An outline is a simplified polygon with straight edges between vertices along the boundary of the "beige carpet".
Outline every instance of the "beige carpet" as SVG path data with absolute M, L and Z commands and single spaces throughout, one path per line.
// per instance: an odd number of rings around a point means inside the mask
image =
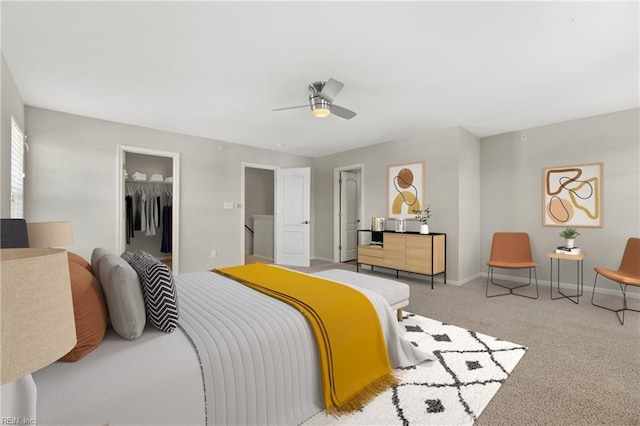
M 426 277 L 401 275 L 400 280 L 409 284 L 411 288 L 410 304 L 406 310 L 417 314 L 527 346 L 528 351 L 477 421 L 477 425 L 571 425 L 594 424 L 640 425 L 640 313 L 628 312 L 624 326 L 620 325 L 614 313 L 592 306 L 590 302 L 592 283 L 585 283 L 585 295 L 578 306 L 565 299 L 549 300 L 549 287 L 540 285 L 540 299 L 532 300 L 514 296 L 506 296 L 489 299 L 485 297 L 485 278 L 479 278 L 463 286 L 436 284 L 432 291 Z M 354 264 L 337 264 L 318 262 L 310 268 L 299 268 L 307 272 L 336 268 L 355 270 Z M 376 269 L 375 275 L 395 279 L 395 272 L 386 274 Z M 621 303 L 621 298 L 605 298 L 610 304 Z M 630 299 L 630 305 L 640 308 L 640 300 Z

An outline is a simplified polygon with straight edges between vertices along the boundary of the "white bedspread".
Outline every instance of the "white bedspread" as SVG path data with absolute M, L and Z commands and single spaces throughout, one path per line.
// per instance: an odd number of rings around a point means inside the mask
M 305 318 L 293 307 L 212 272 L 199 272 L 177 276 L 176 282 L 180 311 L 179 328 L 169 335 L 148 327 L 140 338 L 134 341 L 122 340 L 112 330 L 96 350 L 77 363 L 55 363 L 35 373 L 34 379 L 38 388 L 38 424 L 81 425 L 108 423 L 112 425 L 211 424 L 299 424 L 324 409 L 315 339 Z M 378 311 L 393 367 L 413 365 L 430 357 L 402 338 L 395 316 L 385 299 L 376 293 L 355 287 L 367 295 Z
M 205 272 L 181 275 L 178 289 L 181 303 L 180 323 L 195 342 L 203 365 L 209 422 L 213 424 L 298 424 L 323 409 L 317 352 L 312 331 L 305 319 L 295 308 L 217 274 Z M 373 292 L 354 287 L 368 296 L 378 312 L 387 343 L 392 367 L 413 365 L 430 357 L 402 338 L 395 314 L 383 297 Z
M 140 338 L 134 341 L 124 340 L 110 329 L 99 347 L 78 362 L 71 363 L 57 362 L 46 367 L 33 374 L 37 389 L 37 425 L 101 425 L 108 422 L 110 426 L 122 425 L 203 425 L 205 420 L 204 399 L 202 388 L 202 376 L 196 355 L 190 342 L 183 332 L 178 329 L 168 335 L 148 325 Z

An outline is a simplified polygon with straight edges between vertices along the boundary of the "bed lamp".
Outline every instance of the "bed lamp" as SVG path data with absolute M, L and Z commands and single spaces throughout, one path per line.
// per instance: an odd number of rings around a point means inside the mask
M 67 254 L 63 249 L 22 248 L 20 249 L 0 249 L 0 373 L 1 397 L 0 414 L 1 418 L 12 418 L 29 419 L 34 422 L 36 418 L 36 386 L 30 374 L 54 362 L 70 351 L 76 344 L 76 331 Z
M 67 247 L 73 245 L 73 234 L 72 223 L 69 221 L 53 221 L 51 222 L 31 222 L 27 223 L 29 243 L 30 248 L 37 248 Z

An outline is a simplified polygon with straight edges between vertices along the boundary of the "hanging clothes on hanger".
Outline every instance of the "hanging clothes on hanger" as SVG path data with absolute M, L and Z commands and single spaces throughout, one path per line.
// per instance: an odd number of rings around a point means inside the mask
M 162 195 L 163 206 L 162 211 L 162 236 L 161 253 L 172 253 L 172 198 L 173 198 L 171 186 L 167 186 L 164 191 Z
M 142 202 L 141 199 L 142 195 L 136 186 L 132 193 L 133 206 L 134 218 L 134 231 L 141 231 L 141 214 L 140 207 Z
M 147 228 L 147 195 L 145 189 L 140 190 L 141 194 L 140 215 L 140 231 L 146 232 Z
M 134 237 L 134 227 L 133 204 L 133 198 L 131 188 L 129 185 L 127 185 L 125 198 L 126 214 L 126 243 L 130 245 L 130 239 Z
M 159 228 L 161 225 L 161 213 L 162 215 L 161 204 L 162 193 L 159 189 L 155 197 L 155 202 L 156 202 L 154 214 L 154 219 L 156 228 Z
M 163 209 L 162 219 L 163 221 L 163 229 L 162 236 L 161 253 L 172 253 L 172 206 L 167 205 Z
M 154 215 L 154 211 L 156 207 L 155 192 L 155 188 L 151 187 L 149 190 L 147 201 L 147 225 L 145 235 L 147 237 L 156 235 L 156 230 Z

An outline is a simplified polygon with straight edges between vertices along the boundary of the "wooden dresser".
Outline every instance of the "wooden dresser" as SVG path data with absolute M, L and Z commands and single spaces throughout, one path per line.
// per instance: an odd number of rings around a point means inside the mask
M 397 233 L 392 231 L 382 231 L 382 245 L 376 245 L 362 244 L 362 233 L 371 233 L 371 230 L 358 230 L 358 248 L 357 269 L 358 273 L 361 264 L 383 267 L 396 270 L 396 278 L 400 271 L 404 271 L 431 276 L 431 285 L 433 289 L 433 277 L 440 274 L 444 274 L 444 281 L 446 285 L 446 234 L 440 233 L 421 234 L 414 232 Z

